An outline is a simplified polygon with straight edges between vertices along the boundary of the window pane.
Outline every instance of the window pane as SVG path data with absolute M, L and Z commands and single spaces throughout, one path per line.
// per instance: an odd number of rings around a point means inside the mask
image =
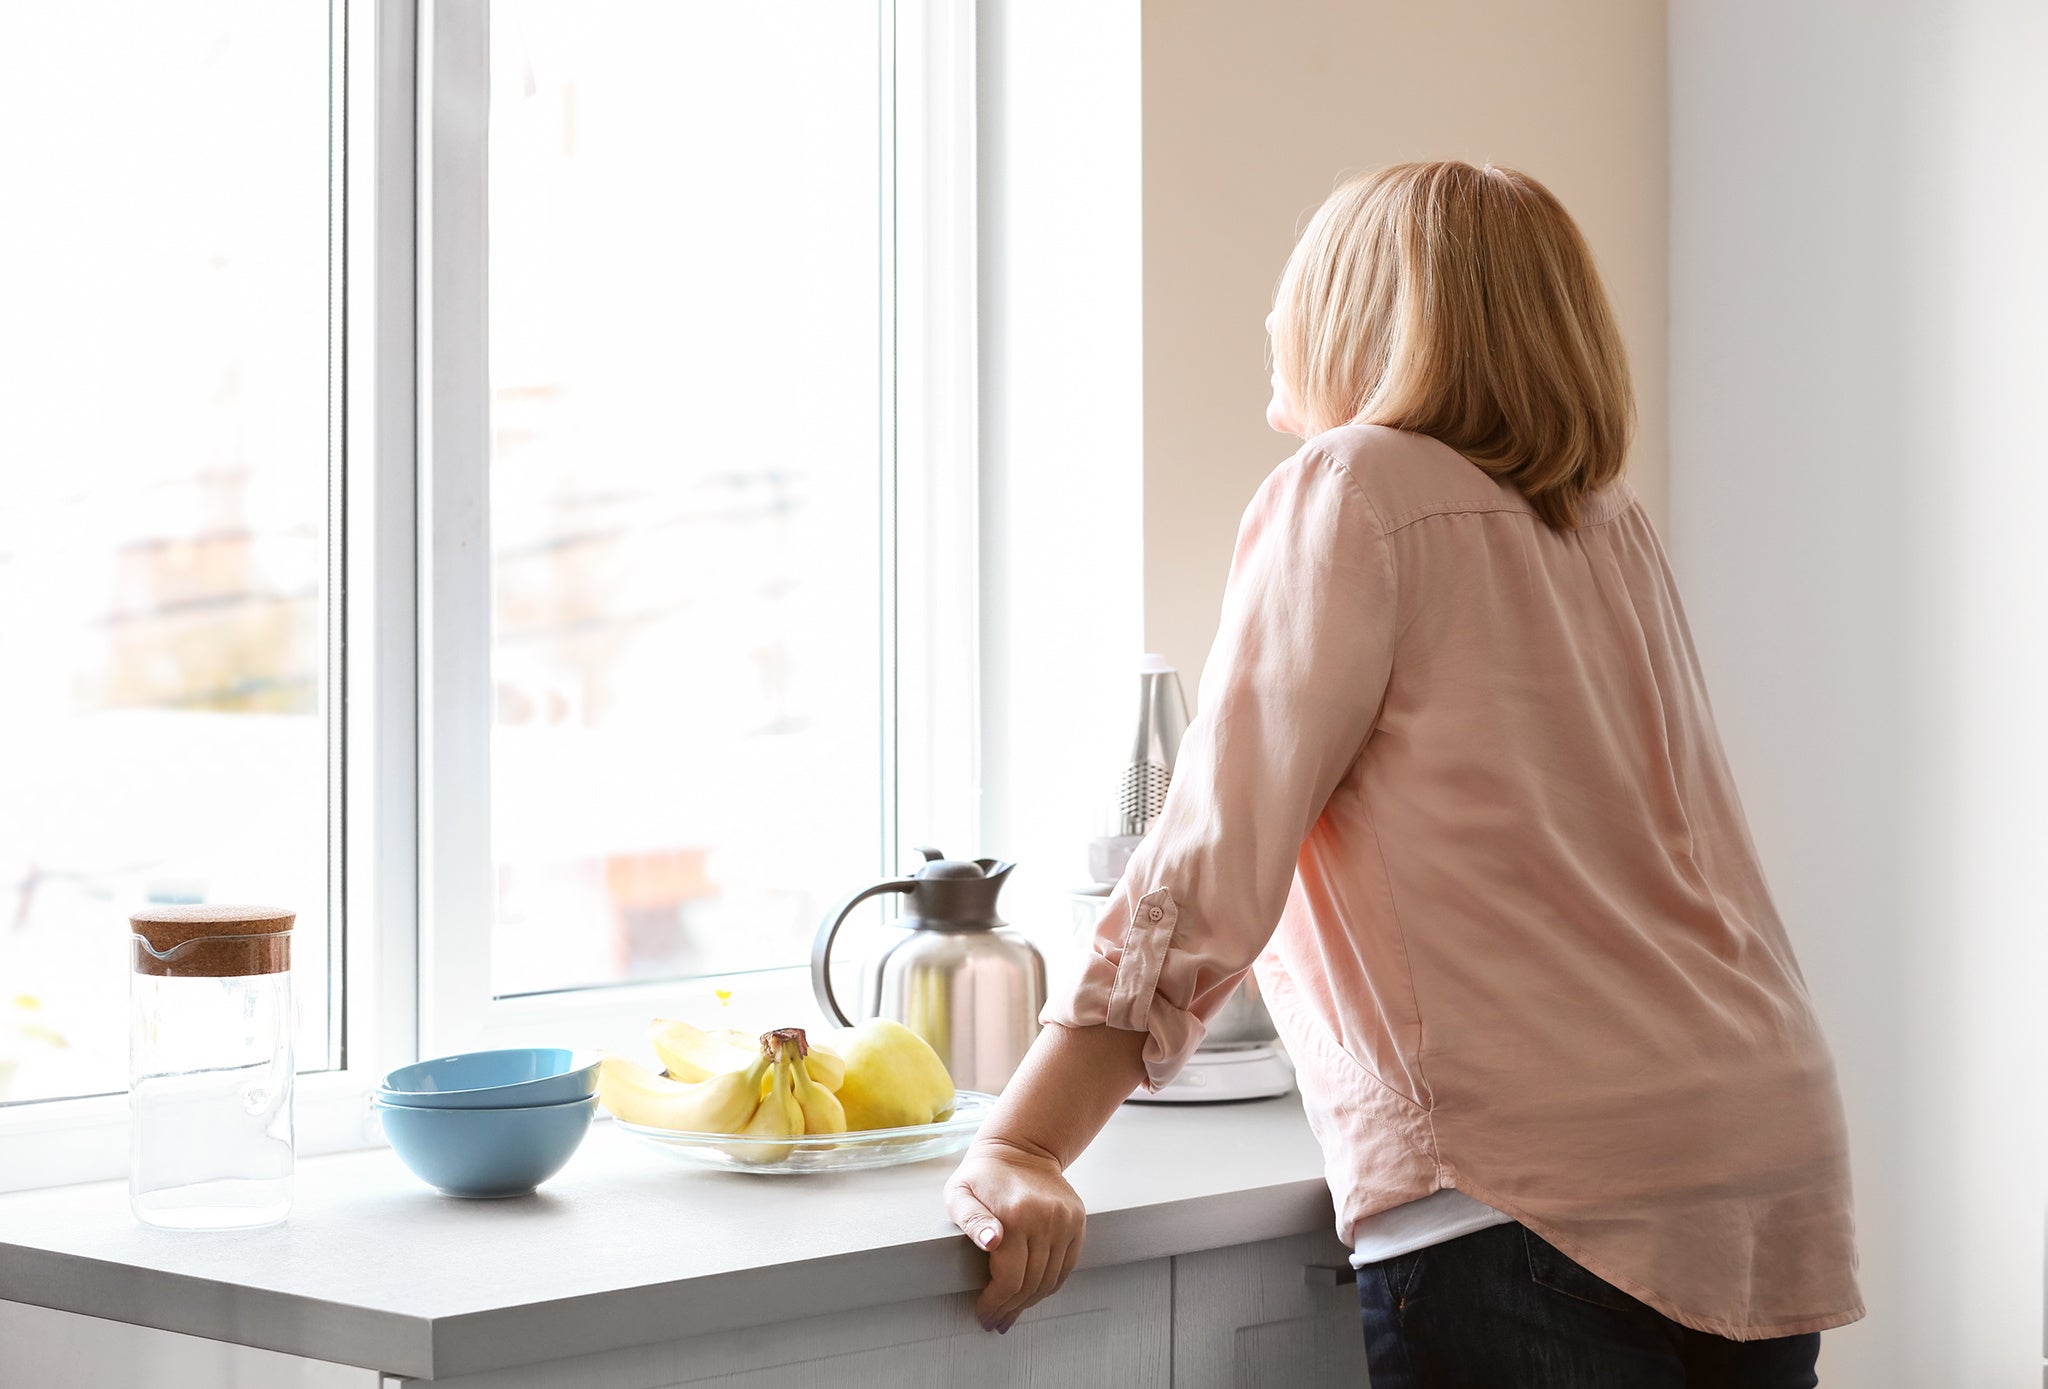
M 492 814 L 497 872 L 493 983 L 498 995 L 797 963 L 829 901 L 876 875 L 883 836 L 878 19 L 875 8 L 838 0 L 752 5 L 504 1 L 493 6 L 490 187 L 491 517 L 495 594 Z
M 327 7 L 259 1 L 159 5 L 71 3 L 0 7 L 0 347 L 0 1102 L 122 1090 L 127 1081 L 127 911 L 143 901 L 258 900 L 298 910 L 294 965 L 303 1010 L 302 1067 L 329 1065 L 326 641 L 329 128 Z

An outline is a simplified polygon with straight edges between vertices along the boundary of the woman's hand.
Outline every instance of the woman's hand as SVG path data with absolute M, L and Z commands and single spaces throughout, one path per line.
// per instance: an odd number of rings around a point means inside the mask
M 1072 1272 L 1082 1246 L 1086 1217 L 1084 1206 L 1053 1156 L 1003 1139 L 982 1138 L 973 1144 L 945 1188 L 947 1214 L 975 1244 L 989 1253 L 990 1279 L 976 1303 L 976 1314 L 985 1329 L 1006 1333 L 1023 1311 L 1058 1290 Z
M 1024 1310 L 1056 1291 L 1068 1278 L 1080 1253 L 1086 1209 L 1062 1173 L 1145 1076 L 1142 1053 L 1148 1034 L 1098 1026 L 1072 1028 L 1053 1023 L 1043 1028 L 944 1191 L 948 1216 L 990 1259 L 990 1281 L 977 1301 L 976 1314 L 986 1329 L 1006 1332 Z

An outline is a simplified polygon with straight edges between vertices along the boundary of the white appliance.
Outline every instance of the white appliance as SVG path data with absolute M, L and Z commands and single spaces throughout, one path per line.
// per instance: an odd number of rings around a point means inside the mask
M 1232 1048 L 1208 1048 L 1198 1051 L 1168 1085 L 1156 1092 L 1134 1091 L 1129 1103 L 1207 1103 L 1272 1098 L 1288 1094 L 1294 1087 L 1291 1067 L 1276 1042 Z
M 1093 930 L 1130 857 L 1163 809 L 1189 715 L 1177 672 L 1162 656 L 1147 654 L 1140 662 L 1140 702 L 1135 741 L 1120 778 L 1110 821 L 1089 846 L 1088 861 L 1092 885 L 1072 893 L 1076 934 L 1085 939 Z M 1156 1093 L 1136 1092 L 1130 1100 L 1147 1103 L 1206 1103 L 1276 1097 L 1293 1090 L 1293 1074 L 1253 980 L 1249 976 L 1210 1024 L 1203 1044 L 1173 1081 Z
M 1253 979 L 1248 978 L 1213 1021 L 1202 1045 L 1170 1083 L 1157 1092 L 1134 1091 L 1129 1103 L 1212 1103 L 1278 1097 L 1294 1089 L 1292 1066 L 1279 1044 Z M 1097 925 L 1114 885 L 1096 884 L 1071 892 L 1076 940 L 1085 941 Z

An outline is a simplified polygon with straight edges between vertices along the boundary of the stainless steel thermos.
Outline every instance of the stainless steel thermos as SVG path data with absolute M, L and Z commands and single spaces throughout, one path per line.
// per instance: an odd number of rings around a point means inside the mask
M 828 1017 L 845 1026 L 875 1015 L 891 1018 L 919 1033 L 941 1055 L 959 1088 L 995 1093 L 1008 1081 L 1036 1036 L 1047 990 L 1045 962 L 1037 949 L 996 915 L 996 898 L 1013 864 L 992 859 L 948 860 L 936 848 L 918 848 L 926 861 L 912 875 L 871 885 L 852 895 L 822 922 L 813 945 L 812 976 L 817 1001 Z M 850 1016 L 835 993 L 830 973 L 830 954 L 840 926 L 858 904 L 880 894 L 904 894 L 904 910 L 865 964 L 858 1016 Z

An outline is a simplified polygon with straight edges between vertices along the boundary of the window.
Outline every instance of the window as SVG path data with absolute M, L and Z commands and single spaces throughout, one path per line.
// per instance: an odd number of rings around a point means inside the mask
M 329 507 L 329 19 L 319 7 L 255 1 L 136 7 L 95 2 L 0 9 L 0 300 L 0 747 L 0 1104 L 117 1092 L 127 1087 L 127 909 L 144 901 L 265 900 L 296 908 L 301 1066 L 319 1070 L 337 1061 L 339 1011 L 331 987 L 341 928 L 328 903 L 334 527 Z
M 491 8 L 488 221 L 493 725 L 489 770 L 494 899 L 491 987 L 496 996 L 780 966 L 801 960 L 825 906 L 883 866 L 883 480 L 879 162 L 881 70 L 876 9 L 842 0 L 761 6 L 502 0 Z
M 900 843 L 975 835 L 972 12 L 937 0 L 690 7 L 653 0 L 336 0 L 327 8 L 216 0 L 167 8 L 77 4 L 0 15 L 0 185 L 43 216 L 0 218 L 0 891 L 0 1189 L 119 1173 L 125 1152 L 126 908 L 146 899 L 275 899 L 301 912 L 294 965 L 305 1029 L 298 1128 L 305 1153 L 366 1142 L 364 1088 L 401 1061 L 526 1035 L 580 1044 L 634 1036 L 647 1017 L 734 988 L 785 1009 L 807 1000 L 807 938 L 831 901 L 897 866 Z

